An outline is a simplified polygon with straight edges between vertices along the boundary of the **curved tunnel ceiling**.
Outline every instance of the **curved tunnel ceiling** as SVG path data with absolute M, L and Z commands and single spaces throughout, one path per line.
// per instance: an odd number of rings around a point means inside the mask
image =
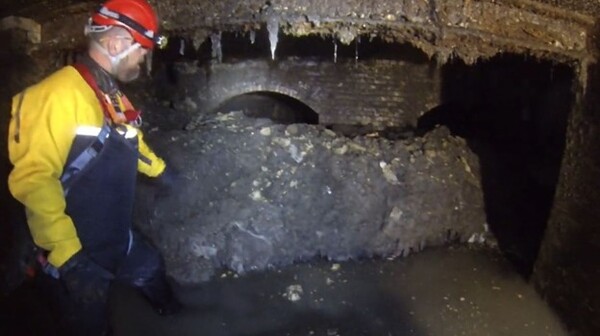
M 600 11 L 594 3 L 588 0 L 572 1 L 547 0 L 539 1 L 517 0 L 495 0 L 475 1 L 471 0 L 391 1 L 366 1 L 354 0 L 318 2 L 307 0 L 274 1 L 256 0 L 191 1 L 187 0 L 150 0 L 156 5 L 162 20 L 162 25 L 167 32 L 189 35 L 198 47 L 214 30 L 231 31 L 243 31 L 254 30 L 266 25 L 279 28 L 280 33 L 298 36 L 315 35 L 336 37 L 341 43 L 349 44 L 359 35 L 376 35 L 394 42 L 409 42 L 443 63 L 450 58 L 459 58 L 468 63 L 503 52 L 525 53 L 562 62 L 590 62 L 593 45 L 589 42 L 595 22 L 594 15 Z M 79 18 L 70 37 L 64 35 L 58 38 L 70 43 L 81 34 L 80 26 L 88 12 L 98 2 L 92 1 L 58 0 L 51 3 L 44 1 L 33 1 L 24 6 L 17 1 L 5 0 L 7 4 L 0 11 L 0 17 L 15 15 L 34 18 L 44 26 L 58 27 L 65 24 L 61 17 L 69 16 L 71 20 Z

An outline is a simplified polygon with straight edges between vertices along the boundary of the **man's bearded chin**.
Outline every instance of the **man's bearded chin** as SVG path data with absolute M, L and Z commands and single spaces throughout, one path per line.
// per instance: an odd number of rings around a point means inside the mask
M 127 66 L 124 62 L 118 65 L 116 78 L 117 77 L 120 82 L 127 83 L 131 82 L 135 80 L 140 76 L 141 70 L 140 65 L 136 65 L 132 66 L 132 65 Z

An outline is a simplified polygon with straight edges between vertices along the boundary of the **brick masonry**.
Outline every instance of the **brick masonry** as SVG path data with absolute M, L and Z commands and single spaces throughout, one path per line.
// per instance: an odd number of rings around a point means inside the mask
M 303 59 L 287 59 L 274 62 L 266 60 L 247 60 L 236 63 L 223 63 L 206 65 L 193 74 L 184 76 L 184 85 L 195 105 L 204 113 L 215 111 L 227 100 L 243 94 L 255 92 L 272 92 L 289 96 L 305 104 L 317 113 L 321 124 L 348 124 L 371 125 L 378 127 L 396 126 L 402 127 L 415 125 L 418 117 L 440 103 L 440 73 L 437 67 L 428 63 L 419 64 L 400 61 L 387 61 L 383 60 L 359 62 L 352 61 L 338 62 L 320 62 Z

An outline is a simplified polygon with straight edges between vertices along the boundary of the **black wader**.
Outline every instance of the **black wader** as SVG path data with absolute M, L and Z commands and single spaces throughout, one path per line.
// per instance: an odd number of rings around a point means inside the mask
M 64 325 L 74 335 L 101 335 L 107 330 L 108 324 L 107 304 L 108 290 L 112 281 L 119 281 L 138 288 L 155 308 L 168 303 L 172 298 L 172 293 L 165 277 L 164 263 L 159 253 L 131 229 L 132 221 L 138 158 L 137 135 L 128 139 L 113 127 L 105 125 L 103 130 L 108 136 L 101 143 L 98 136 L 77 136 L 73 144 L 64 174 L 72 173 L 72 164 L 85 150 L 97 153 L 80 171 L 73 173 L 65 184 L 66 212 L 72 219 L 83 247 L 81 251 L 89 262 L 74 267 L 59 279 L 67 295 L 61 295 L 60 307 Z

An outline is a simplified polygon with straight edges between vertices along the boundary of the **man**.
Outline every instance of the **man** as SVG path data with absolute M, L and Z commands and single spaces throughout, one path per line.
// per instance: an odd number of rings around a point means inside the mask
M 113 281 L 119 281 L 138 288 L 160 315 L 177 311 L 180 307 L 166 280 L 163 260 L 158 252 L 131 230 L 135 183 L 137 171 L 165 183 L 174 179 L 163 160 L 156 156 L 145 143 L 138 128 L 140 118 L 127 99 L 119 90 L 115 80 L 128 82 L 138 78 L 144 57 L 156 45 L 164 45 L 165 40 L 157 34 L 158 22 L 155 12 L 145 0 L 108 0 L 93 13 L 86 28 L 89 43 L 88 54 L 77 64 L 63 68 L 13 98 L 12 115 L 9 127 L 9 157 L 14 167 L 8 178 L 10 191 L 26 208 L 27 222 L 35 244 L 44 252 L 38 258 L 45 272 L 58 280 L 67 294 L 59 296 L 61 314 L 70 333 L 85 335 L 103 334 L 109 329 L 106 306 L 108 288 Z

